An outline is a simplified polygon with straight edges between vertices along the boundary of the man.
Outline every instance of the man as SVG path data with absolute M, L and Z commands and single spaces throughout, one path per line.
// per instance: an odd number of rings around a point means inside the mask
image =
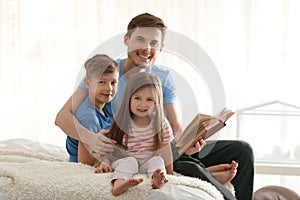
M 231 181 L 235 187 L 236 195 L 237 199 L 244 199 L 242 200 L 252 199 L 254 170 L 252 149 L 247 143 L 240 141 L 225 141 L 209 142 L 204 147 L 204 141 L 202 140 L 188 149 L 179 159 L 174 161 L 174 170 L 184 175 L 201 178 L 210 182 L 216 186 L 222 193 L 225 199 L 235 199 L 232 195 L 222 184 Z M 163 85 L 163 100 L 166 116 L 170 123 L 175 134 L 180 132 L 181 127 L 178 109 L 176 102 L 175 88 L 169 72 L 154 65 L 156 60 L 164 46 L 164 38 L 166 27 L 163 21 L 157 17 L 146 13 L 137 16 L 130 21 L 127 28 L 127 32 L 124 38 L 124 42 L 128 49 L 128 58 L 117 60 L 120 72 L 120 77 L 117 95 L 111 104 L 116 108 L 119 104 L 125 86 L 128 79 L 131 75 L 140 71 L 148 71 L 159 76 Z M 79 87 L 70 98 L 57 115 L 55 123 L 69 136 L 78 140 L 86 144 L 91 153 L 98 154 L 114 151 L 109 143 L 115 143 L 101 134 L 94 134 L 83 128 L 73 115 L 78 106 L 83 100 L 88 93 L 83 87 Z M 215 145 L 212 149 L 206 156 L 202 158 L 208 149 L 210 150 L 212 145 Z M 237 162 L 239 166 L 236 174 Z M 230 164 L 220 164 L 222 163 L 232 163 Z

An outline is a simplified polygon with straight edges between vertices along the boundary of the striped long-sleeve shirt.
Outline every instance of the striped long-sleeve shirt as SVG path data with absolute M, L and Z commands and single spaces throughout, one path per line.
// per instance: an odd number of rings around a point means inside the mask
M 151 157 L 152 157 L 155 152 L 154 151 L 154 144 L 155 140 L 154 137 L 156 133 L 155 133 L 152 122 L 151 124 L 145 127 L 139 127 L 131 123 L 129 129 L 130 131 L 126 134 L 128 134 L 128 144 L 127 142 L 128 151 L 127 149 L 128 156 L 132 156 L 136 158 L 139 162 L 141 164 L 142 164 L 146 161 Z M 164 117 L 163 124 L 163 128 L 162 145 L 166 144 L 172 141 L 174 137 L 173 134 L 171 127 L 167 119 L 165 118 Z

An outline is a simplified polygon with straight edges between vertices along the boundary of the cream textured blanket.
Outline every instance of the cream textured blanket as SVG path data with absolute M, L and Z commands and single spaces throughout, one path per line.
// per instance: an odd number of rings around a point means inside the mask
M 1 191 L 6 195 L 8 199 L 98 199 L 146 199 L 149 195 L 149 191 L 153 191 L 151 187 L 150 179 L 142 174 L 136 176 L 144 177 L 144 182 L 115 198 L 111 193 L 111 182 L 110 184 L 111 173 L 99 174 L 94 174 L 94 169 L 90 166 L 66 161 L 66 154 L 56 153 L 49 154 L 41 151 L 38 152 L 24 149 L 23 147 L 18 150 L 19 146 L 14 146 L 15 151 L 0 142 L 0 178 L 10 179 L 10 183 L 1 187 Z M 213 199 L 224 199 L 219 191 L 209 183 L 195 178 L 186 177 L 168 176 L 169 182 L 160 190 L 173 185 L 180 185 L 195 188 L 201 190 Z

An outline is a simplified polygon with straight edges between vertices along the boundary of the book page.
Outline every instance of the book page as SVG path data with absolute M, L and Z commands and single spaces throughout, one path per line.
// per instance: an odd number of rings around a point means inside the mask
M 230 110 L 226 108 L 222 109 L 216 116 L 216 118 L 220 119 L 221 121 L 225 122 L 235 113 Z
M 217 132 L 221 129 L 226 125 L 225 122 L 235 113 L 225 108 L 219 112 L 216 116 L 212 116 L 204 114 L 199 113 L 187 127 L 179 138 L 176 143 L 176 146 L 179 147 L 179 153 L 184 153 L 189 147 L 193 145 L 201 139 L 206 139 L 208 138 Z
M 178 141 L 177 140 L 177 145 L 179 145 L 181 146 L 187 143 L 188 142 L 193 141 L 197 136 L 198 138 L 200 134 L 201 135 L 199 131 L 205 127 L 199 127 L 204 123 L 202 122 L 208 121 L 212 118 L 210 117 L 212 116 L 201 114 L 200 113 L 196 115 L 191 123 L 189 124 L 181 135 Z M 201 133 L 204 134 L 201 136 L 205 137 L 205 132 Z

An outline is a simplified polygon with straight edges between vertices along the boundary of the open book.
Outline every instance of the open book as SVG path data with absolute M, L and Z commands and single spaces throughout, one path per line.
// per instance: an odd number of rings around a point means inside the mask
M 221 129 L 226 125 L 225 122 L 235 113 L 230 110 L 226 108 L 225 108 L 219 112 L 216 116 L 212 116 L 204 114 L 198 113 L 194 119 L 192 121 L 186 128 L 179 138 L 178 139 L 176 143 L 176 145 L 179 149 L 178 153 L 181 155 L 182 154 L 191 146 L 193 145 L 201 139 L 205 139 L 204 140 L 208 138 L 217 132 Z

